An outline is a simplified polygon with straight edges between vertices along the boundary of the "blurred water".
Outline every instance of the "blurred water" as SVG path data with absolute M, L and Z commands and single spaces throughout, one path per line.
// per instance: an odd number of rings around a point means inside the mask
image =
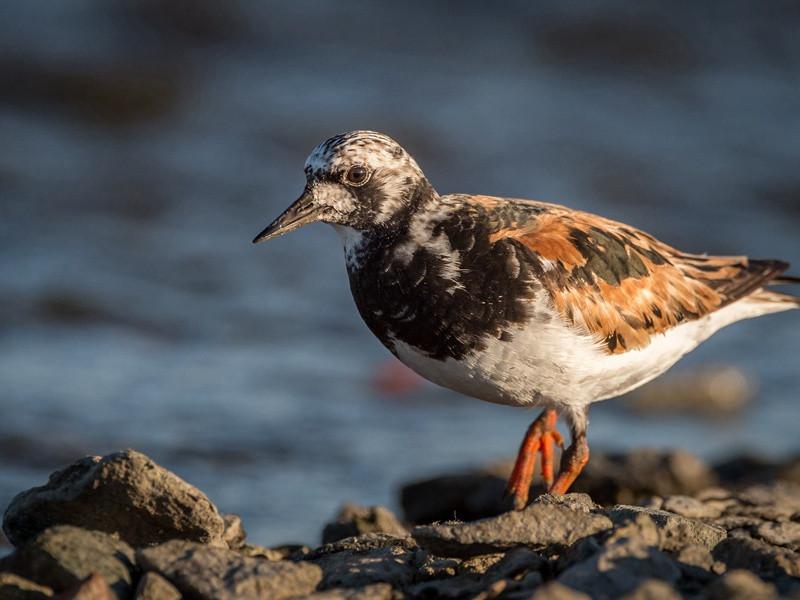
M 379 393 L 374 373 L 389 356 L 361 323 L 349 295 L 339 241 L 323 224 L 261 246 L 251 247 L 251 238 L 298 195 L 303 185 L 302 163 L 313 146 L 335 133 L 361 127 L 386 131 L 413 153 L 438 190 L 537 198 L 562 203 L 628 221 L 683 249 L 800 260 L 800 37 L 796 3 L 678 2 L 666 7 L 611 1 L 579 6 L 518 2 L 499 10 L 468 3 L 254 2 L 65 0 L 45 3 L 7 2 L 0 30 L 0 441 L 0 504 L 78 457 L 133 446 L 203 489 L 222 510 L 241 513 L 252 542 L 317 541 L 321 524 L 346 500 L 395 506 L 395 488 L 404 480 L 511 456 L 534 413 L 479 403 L 431 386 L 397 399 Z M 711 363 L 737 364 L 761 382 L 756 404 L 739 420 L 713 424 L 693 418 L 633 416 L 615 401 L 593 408 L 590 441 L 598 449 L 683 446 L 709 458 L 750 449 L 779 456 L 798 451 L 800 323 L 795 313 L 735 325 L 680 363 L 685 370 Z

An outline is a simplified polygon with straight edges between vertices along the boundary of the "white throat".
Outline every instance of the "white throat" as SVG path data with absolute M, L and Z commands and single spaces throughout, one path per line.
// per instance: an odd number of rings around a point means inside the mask
M 366 242 L 366 236 L 364 232 L 345 225 L 335 224 L 330 224 L 335 230 L 342 241 L 345 257 L 346 265 L 349 270 L 360 269 L 363 265 L 363 255 L 362 251 Z

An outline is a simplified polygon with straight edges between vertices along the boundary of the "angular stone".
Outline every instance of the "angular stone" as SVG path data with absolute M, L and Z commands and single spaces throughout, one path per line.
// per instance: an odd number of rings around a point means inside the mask
M 388 583 L 394 587 L 401 587 L 410 583 L 414 580 L 416 551 L 391 546 L 358 552 L 342 552 L 324 555 L 316 561 L 323 573 L 320 589 L 325 589 L 337 587 L 355 588 L 377 583 Z
M 735 569 L 727 573 L 711 584 L 706 591 L 706 600 L 771 600 L 779 597 L 775 586 L 765 582 L 752 572 L 742 569 Z
M 710 549 L 714 547 L 727 536 L 726 531 L 719 527 L 677 515 L 667 511 L 634 506 L 617 505 L 606 512 L 614 524 L 621 524 L 642 514 L 647 515 L 665 534 L 660 546 L 663 550 L 676 551 L 688 545 L 699 545 Z
M 67 525 L 61 525 L 46 530 L 21 547 L 12 555 L 0 561 L 0 570 L 7 570 L 53 589 L 55 593 L 60 593 L 80 583 L 95 572 L 100 573 L 118 598 L 128 598 L 132 592 L 132 572 L 134 568 L 134 551 L 128 544 L 100 531 L 90 531 Z
M 728 570 L 739 569 L 745 569 L 757 573 L 762 577 L 768 580 L 774 580 L 788 575 L 796 577 L 800 576 L 800 554 L 781 547 L 773 546 L 764 542 L 747 537 L 730 537 L 714 547 L 712 554 L 716 560 L 723 562 Z
M 484 577 L 485 582 L 493 582 L 503 579 L 512 579 L 517 580 L 533 572 L 541 574 L 549 570 L 549 561 L 528 548 L 522 547 L 509 550 L 502 559 L 490 566 L 487 570 Z
M 222 536 L 222 541 L 230 548 L 239 550 L 245 545 L 246 536 L 240 516 L 237 514 L 229 513 L 221 515 L 224 523 L 224 530 Z
M 170 581 L 184 596 L 199 599 L 232 600 L 245 597 L 279 600 L 312 593 L 323 576 L 319 566 L 305 562 L 271 561 L 247 557 L 227 548 L 215 547 L 182 540 L 174 540 L 158 546 L 137 551 L 137 562 L 145 571 L 155 571 Z
M 41 585 L 10 572 L 0 572 L 0 597 L 4 600 L 44 600 L 53 597 L 53 590 L 49 587 Z
M 182 597 L 180 592 L 166 579 L 155 572 L 151 571 L 143 574 L 138 584 L 134 600 L 180 600 Z
M 499 516 L 470 523 L 446 523 L 416 527 L 411 534 L 418 543 L 433 553 L 444 557 L 464 557 L 503 551 L 519 546 L 556 553 L 579 539 L 610 528 L 612 522 L 602 514 L 584 512 L 565 505 L 542 503 L 534 503 L 520 511 L 513 511 Z
M 589 594 L 593 597 L 608 598 L 615 598 L 634 591 L 648 579 L 657 579 L 673 584 L 679 580 L 681 570 L 667 555 L 659 551 L 656 546 L 648 545 L 641 536 L 620 538 L 603 547 L 601 551 L 585 561 L 575 564 L 559 575 L 558 581 L 566 586 Z
M 719 517 L 722 512 L 719 508 L 712 507 L 690 496 L 680 495 L 673 495 L 665 498 L 663 503 L 660 509 L 670 512 L 689 518 L 696 519 L 711 519 Z
M 400 523 L 392 512 L 381 506 L 375 506 L 367 508 L 352 504 L 346 504 L 340 511 L 336 521 L 326 525 L 322 534 L 322 543 L 326 544 L 365 533 L 384 533 L 398 537 L 407 537 L 410 533 Z
M 224 521 L 215 507 L 202 492 L 156 464 L 145 456 L 131 449 L 102 457 L 88 457 L 52 474 L 47 484 L 21 493 L 12 500 L 4 515 L 3 528 L 12 544 L 18 546 L 52 525 L 66 524 L 106 532 L 116 536 L 135 547 L 149 546 L 175 538 L 188 539 L 210 544 L 223 545 Z

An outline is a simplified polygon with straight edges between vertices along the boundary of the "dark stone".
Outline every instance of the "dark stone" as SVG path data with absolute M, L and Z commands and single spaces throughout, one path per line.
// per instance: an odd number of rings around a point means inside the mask
M 323 575 L 319 588 L 324 589 L 337 587 L 354 588 L 377 583 L 387 583 L 397 588 L 410 584 L 414 578 L 418 550 L 410 550 L 395 546 L 391 546 L 363 551 L 347 551 L 323 555 L 314 562 L 322 569 Z
M 10 572 L 0 572 L 0 597 L 4 600 L 44 600 L 53 597 L 53 590 L 49 587 L 41 585 Z
M 271 561 L 247 557 L 227 548 L 209 546 L 182 540 L 173 540 L 162 545 L 138 551 L 136 555 L 138 563 L 146 571 L 154 571 L 167 579 L 186 597 L 195 598 L 225 600 L 246 597 L 280 600 L 308 594 L 315 590 L 322 577 L 322 572 L 318 566 L 307 562 Z
M 135 547 L 144 547 L 177 538 L 218 545 L 224 545 L 225 521 L 205 495 L 200 491 L 138 452 L 128 450 L 103 457 L 88 457 L 52 474 L 47 484 L 18 494 L 12 501 L 4 515 L 3 528 L 10 541 L 17 547 L 50 526 L 64 524 L 107 532 L 116 536 Z
M 336 521 L 328 524 L 324 527 L 322 535 L 322 543 L 325 544 L 370 532 L 384 533 L 398 537 L 405 537 L 409 535 L 408 531 L 402 526 L 393 513 L 384 507 L 378 506 L 367 508 L 348 503 L 341 509 Z
M 800 576 L 800 555 L 787 549 L 773 546 L 764 542 L 747 537 L 730 537 L 718 544 L 712 551 L 714 558 L 725 564 L 728 570 L 737 569 L 745 569 L 757 573 L 762 577 L 768 580 L 775 580 L 787 575 L 795 577 Z
M 315 560 L 322 556 L 329 554 L 347 551 L 352 551 L 357 552 L 374 549 L 395 546 L 406 549 L 414 549 L 418 547 L 417 542 L 410 537 L 396 537 L 382 533 L 367 533 L 356 537 L 348 538 L 327 544 L 310 551 L 302 557 L 305 560 Z
M 67 525 L 61 525 L 45 530 L 22 546 L 12 555 L 0 560 L 0 571 L 10 571 L 22 577 L 51 588 L 58 594 L 80 583 L 95 572 L 100 573 L 117 597 L 125 599 L 131 596 L 134 569 L 134 551 L 129 545 L 102 532 L 86 530 Z
M 779 596 L 775 587 L 765 582 L 754 573 L 743 569 L 735 569 L 725 574 L 709 586 L 705 595 L 706 600 L 770 600 L 775 599 Z

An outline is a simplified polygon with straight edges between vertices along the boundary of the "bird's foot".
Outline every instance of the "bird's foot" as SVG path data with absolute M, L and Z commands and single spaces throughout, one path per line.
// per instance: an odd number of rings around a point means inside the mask
M 546 487 L 552 490 L 554 486 L 553 479 L 553 443 L 563 448 L 563 437 L 555 428 L 557 417 L 555 410 L 547 409 L 541 413 L 528 429 L 522 443 L 511 475 L 505 493 L 506 497 L 512 496 L 515 510 L 520 510 L 527 504 L 537 451 L 541 455 L 541 461 L 542 477 Z M 564 463 L 562 460 L 562 473 Z
M 589 459 L 589 451 L 585 433 L 574 438 L 572 443 L 566 451 L 562 454 L 561 467 L 556 481 L 550 486 L 549 493 L 565 494 L 575 480 Z

